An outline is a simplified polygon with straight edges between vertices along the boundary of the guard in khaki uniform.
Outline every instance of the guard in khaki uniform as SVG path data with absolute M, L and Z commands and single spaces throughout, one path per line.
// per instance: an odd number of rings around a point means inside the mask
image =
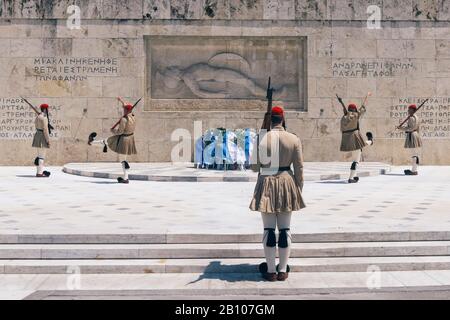
M 287 279 L 289 270 L 288 261 L 290 254 L 291 239 L 290 224 L 292 212 L 300 210 L 306 206 L 302 198 L 303 178 L 303 158 L 301 141 L 297 136 L 286 131 L 283 126 L 284 112 L 281 107 L 273 107 L 271 121 L 271 130 L 263 136 L 260 133 L 260 143 L 253 151 L 251 161 L 252 170 L 259 173 L 250 207 L 251 210 L 261 212 L 264 228 L 263 242 L 266 259 L 266 263 L 260 264 L 260 270 L 266 280 L 271 281 L 283 281 Z M 279 233 L 278 243 L 279 255 L 278 276 L 276 264 L 276 239 L 275 230 L 278 225 Z
M 415 104 L 409 106 L 408 110 L 409 118 L 407 122 L 406 127 L 397 127 L 397 129 L 404 131 L 406 134 L 406 138 L 404 147 L 409 150 L 410 150 L 412 162 L 412 169 L 404 171 L 405 175 L 418 175 L 418 166 L 420 162 L 419 157 L 420 148 L 422 147 L 422 140 L 420 136 L 420 122 L 418 116 L 416 115 L 417 107 Z
M 134 137 L 134 133 L 136 125 L 135 115 L 132 113 L 133 105 L 126 103 L 119 97 L 118 99 L 122 104 L 124 114 L 119 123 L 117 129 L 113 128 L 110 130 L 114 135 L 107 139 L 99 140 L 95 140 L 97 134 L 94 132 L 89 135 L 88 142 L 89 145 L 101 145 L 104 152 L 107 152 L 108 148 L 120 155 L 123 172 L 123 177 L 118 177 L 118 182 L 127 184 L 129 183 L 128 174 L 130 167 L 129 163 L 127 161 L 127 156 L 137 154 L 136 146 Z
M 338 100 L 341 104 L 343 108 L 344 114 L 341 119 L 341 127 L 342 137 L 340 151 L 345 152 L 352 152 L 352 164 L 350 170 L 350 175 L 347 183 L 356 183 L 360 180 L 357 176 L 357 167 L 361 159 L 362 149 L 369 145 L 373 145 L 373 134 L 367 131 L 366 135 L 368 140 L 365 141 L 360 131 L 360 120 L 366 112 L 366 109 L 363 103 L 359 111 L 355 103 L 349 104 L 348 110 L 340 97 L 338 97 Z
M 50 135 L 52 127 L 49 124 L 49 111 L 48 113 L 49 105 L 47 104 L 40 104 L 40 113 L 36 108 L 32 107 L 36 113 L 35 124 L 36 132 L 33 138 L 32 147 L 37 149 L 37 156 L 35 159 L 34 163 L 36 167 L 36 177 L 50 177 L 50 172 L 44 170 L 44 163 L 47 149 L 51 148 L 50 147 Z

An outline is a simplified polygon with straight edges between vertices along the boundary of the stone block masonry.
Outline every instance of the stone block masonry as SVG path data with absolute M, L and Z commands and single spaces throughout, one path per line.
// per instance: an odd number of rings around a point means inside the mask
M 177 143 L 170 141 L 172 130 L 183 127 L 193 133 L 193 121 L 203 121 L 203 129 L 225 126 L 230 128 L 257 127 L 261 125 L 266 104 L 264 94 L 266 79 L 271 76 L 278 91 L 275 102 L 286 106 L 288 129 L 302 137 L 306 161 L 344 161 L 350 159 L 348 154 L 339 152 L 340 139 L 339 120 L 342 111 L 335 98 L 337 92 L 345 101 L 361 104 L 365 94 L 372 91 L 367 114 L 361 124 L 362 130 L 375 132 L 376 144 L 365 152 L 365 161 L 389 161 L 395 164 L 409 163 L 408 154 L 403 148 L 403 135 L 392 130 L 405 115 L 407 105 L 431 98 L 420 113 L 424 143 L 422 164 L 450 164 L 450 4 L 443 0 L 426 1 L 412 0 L 131 0 L 15 0 L 0 1 L 0 147 L 10 155 L 0 158 L 0 165 L 30 165 L 34 156 L 31 139 L 34 130 L 33 115 L 20 98 L 24 96 L 36 104 L 49 103 L 55 130 L 48 159 L 54 165 L 72 162 L 116 160 L 115 155 L 88 150 L 87 135 L 96 130 L 100 136 L 108 136 L 110 127 L 120 116 L 120 109 L 115 97 L 120 95 L 132 101 L 144 96 L 143 102 L 136 111 L 138 122 L 136 136 L 139 154 L 129 161 L 156 162 L 170 161 L 171 148 Z M 67 7 L 74 4 L 80 7 L 81 29 L 69 29 Z M 366 10 L 369 5 L 379 6 L 382 21 L 380 29 L 367 29 L 367 19 L 373 15 Z

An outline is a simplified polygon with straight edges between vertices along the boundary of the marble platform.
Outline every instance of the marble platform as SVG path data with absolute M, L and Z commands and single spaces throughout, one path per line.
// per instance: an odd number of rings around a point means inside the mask
M 258 174 L 250 170 L 240 171 L 233 171 L 229 170 L 225 171 L 216 170 L 196 169 L 192 163 L 180 163 L 176 164 L 168 163 L 130 163 L 131 167 L 129 176 L 130 180 L 155 181 L 190 182 L 255 182 Z M 340 180 L 348 178 L 349 170 L 349 163 L 341 162 L 306 162 L 304 165 L 304 176 L 306 181 Z M 116 163 L 97 163 L 69 163 L 63 166 L 63 170 L 65 173 L 88 177 L 115 179 L 123 174 L 120 164 Z M 363 177 L 374 176 L 387 173 L 391 171 L 391 166 L 387 164 L 376 162 L 364 162 L 360 164 L 358 176 Z

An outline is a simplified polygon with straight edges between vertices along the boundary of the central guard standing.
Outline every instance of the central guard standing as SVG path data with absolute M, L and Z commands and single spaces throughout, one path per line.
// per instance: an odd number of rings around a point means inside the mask
M 300 210 L 306 206 L 302 198 L 303 178 L 303 158 L 301 140 L 295 135 L 287 132 L 283 126 L 284 120 L 284 110 L 280 107 L 274 107 L 271 111 L 271 130 L 262 137 L 261 132 L 259 146 L 253 149 L 251 165 L 252 170 L 259 173 L 250 207 L 251 210 L 261 212 L 264 228 L 263 243 L 266 262 L 260 265 L 260 270 L 264 278 L 269 281 L 283 281 L 287 279 L 289 270 L 288 261 L 290 255 L 291 239 L 290 225 L 292 212 Z M 278 245 L 280 262 L 277 269 L 276 265 L 276 236 L 275 231 L 278 225 L 279 232 Z M 276 272 L 278 268 L 278 276 Z

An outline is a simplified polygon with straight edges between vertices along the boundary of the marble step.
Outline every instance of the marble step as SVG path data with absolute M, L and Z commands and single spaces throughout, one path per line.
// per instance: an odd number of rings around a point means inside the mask
M 190 258 L 194 259 L 205 258 L 213 259 L 232 258 L 264 258 L 262 244 L 242 244 L 123 244 L 119 245 L 113 244 L 80 244 L 58 245 L 16 244 L 0 245 L 0 259 L 181 259 Z M 367 257 L 374 256 L 378 257 L 385 256 L 450 256 L 450 241 L 411 241 L 407 242 L 359 242 L 337 243 L 293 243 L 291 249 L 291 257 L 295 258 L 310 257 Z
M 264 259 L 151 259 L 121 259 L 119 260 L 0 260 L 0 274 L 121 274 L 152 274 L 156 273 L 167 274 L 201 273 L 203 278 L 208 278 L 208 274 L 258 273 L 258 266 Z M 432 256 L 423 256 L 421 257 L 352 257 L 320 258 L 292 258 L 289 263 L 292 273 L 303 272 L 351 272 L 384 271 L 441 270 L 450 270 L 450 257 Z
M 65 296 L 69 298 L 104 298 L 116 296 L 140 297 L 151 296 L 164 296 L 169 297 L 175 295 L 205 296 L 216 297 L 228 295 L 241 296 L 241 299 L 253 295 L 261 297 L 272 296 L 279 300 L 283 296 L 293 296 L 303 294 L 328 294 L 384 292 L 429 292 L 435 290 L 448 291 L 450 287 L 450 270 L 429 270 L 425 271 L 388 271 L 380 273 L 379 282 L 368 285 L 368 272 L 307 272 L 291 273 L 287 282 L 267 282 L 262 280 L 259 274 L 251 273 L 209 274 L 206 278 L 201 274 L 192 273 L 180 274 L 83 274 L 79 285 L 75 282 L 68 287 L 67 274 L 47 274 L 19 275 L 1 275 L 2 285 L 10 291 L 26 289 L 33 292 L 26 299 L 44 299 L 53 297 L 59 299 Z
M 261 233 L 251 234 L 233 234 L 195 233 L 191 234 L 171 233 L 162 233 L 160 234 L 0 234 L 0 244 L 142 244 L 211 243 L 259 243 L 261 240 Z M 322 233 L 300 234 L 294 233 L 292 236 L 294 242 L 355 242 L 372 241 L 376 242 L 389 241 L 450 241 L 450 231 L 418 231 L 388 232 L 334 232 Z
M 349 288 L 330 288 L 326 287 L 318 288 L 297 288 L 290 290 L 281 290 L 276 288 L 260 290 L 256 289 L 239 289 L 231 291 L 226 289 L 215 289 L 191 290 L 187 291 L 182 289 L 152 290 L 110 290 L 92 291 L 88 290 L 76 291 L 70 290 L 40 291 L 33 293 L 28 292 L 24 293 L 16 293 L 17 299 L 34 300 L 152 300 L 237 300 L 257 301 L 266 300 L 265 305 L 269 304 L 269 311 L 271 305 L 270 301 L 283 300 L 447 300 L 449 296 L 450 287 L 446 286 L 435 286 L 392 287 L 379 289 Z M 267 308 L 263 306 L 261 307 L 254 307 L 260 310 Z M 14 300 L 9 293 L 6 298 Z

